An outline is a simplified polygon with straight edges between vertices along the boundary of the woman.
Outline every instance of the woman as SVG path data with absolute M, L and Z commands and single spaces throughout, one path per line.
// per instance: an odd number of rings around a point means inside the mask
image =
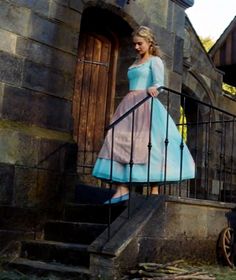
M 115 203 L 129 199 L 129 191 L 127 185 L 130 181 L 137 183 L 151 182 L 152 187 L 151 194 L 158 194 L 157 182 L 169 181 L 178 181 L 180 176 L 180 151 L 181 137 L 177 129 L 173 120 L 169 116 L 168 133 L 167 165 L 165 170 L 165 147 L 167 111 L 157 98 L 153 98 L 153 110 L 151 115 L 151 99 L 142 104 L 135 112 L 134 115 L 130 114 L 116 125 L 114 131 L 109 130 L 93 170 L 93 176 L 105 180 L 111 180 L 117 183 L 116 192 L 109 202 Z M 164 85 L 164 66 L 160 56 L 160 51 L 153 33 L 151 29 L 141 25 L 133 34 L 133 43 L 138 56 L 134 63 L 128 68 L 129 92 L 124 98 L 118 107 L 112 119 L 112 123 L 149 94 L 152 97 L 156 97 L 159 93 L 157 89 Z M 184 145 L 183 153 L 182 170 L 181 179 L 189 179 L 194 177 L 195 171 L 194 162 L 188 148 Z M 149 154 L 148 150 L 150 123 L 151 125 L 151 150 Z

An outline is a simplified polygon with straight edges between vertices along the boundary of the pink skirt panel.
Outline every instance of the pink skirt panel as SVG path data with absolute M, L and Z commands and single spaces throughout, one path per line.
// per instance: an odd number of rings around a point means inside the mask
M 150 119 L 150 102 L 145 102 L 134 111 L 134 117 L 132 113 L 115 126 L 114 130 L 113 145 L 113 153 L 112 157 L 114 161 L 121 163 L 129 163 L 131 159 L 131 154 L 133 154 L 132 157 L 133 163 L 142 164 L 147 163 L 148 157 L 148 150 L 147 148 L 149 139 Z M 112 123 L 138 103 L 147 96 L 147 92 L 143 90 L 138 91 L 132 91 L 127 94 L 123 99 L 117 108 L 110 123 Z M 100 158 L 111 159 L 112 143 L 112 129 L 110 129 L 107 134 L 102 147 L 98 156 Z M 133 125 L 133 146 L 131 145 L 132 139 L 132 123 Z

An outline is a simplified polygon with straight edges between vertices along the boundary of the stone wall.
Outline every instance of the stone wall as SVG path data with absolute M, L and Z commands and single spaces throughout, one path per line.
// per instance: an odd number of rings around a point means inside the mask
M 137 268 L 137 264 L 145 262 L 164 263 L 181 259 L 191 263 L 217 264 L 220 255 L 219 246 L 219 238 L 223 229 L 229 226 L 235 227 L 235 214 L 233 210 L 236 204 L 212 202 L 203 200 L 188 199 L 164 196 L 150 196 L 148 199 L 135 197 L 131 198 L 130 215 L 128 220 L 128 208 L 111 224 L 110 231 L 110 239 L 107 238 L 108 232 L 103 233 L 89 246 L 91 279 L 97 279 L 98 274 L 102 279 L 120 279 L 122 274 L 133 269 Z
M 57 207 L 70 183 L 65 177 L 69 169 L 72 174 L 75 169 L 75 156 L 76 152 L 72 137 L 71 103 L 74 85 L 74 72 L 76 63 L 77 47 L 79 35 L 81 14 L 81 1 L 51 1 L 47 0 L 37 1 L 9 1 L 1 0 L 0 5 L 0 147 L 0 203 L 19 206 Z
M 72 137 L 73 121 L 71 114 L 79 37 L 81 30 L 81 19 L 86 8 L 97 7 L 104 9 L 117 16 L 133 29 L 140 25 L 149 25 L 155 32 L 162 50 L 166 68 L 165 79 L 165 85 L 180 92 L 183 87 L 193 93 L 201 100 L 217 105 L 216 98 L 220 88 L 221 74 L 215 70 L 193 31 L 190 23 L 185 21 L 185 11 L 188 1 L 156 0 L 154 4 L 151 0 L 139 1 L 131 1 L 127 5 L 126 1 L 106 0 L 102 1 L 98 0 L 0 0 L 0 176 L 0 203 L 21 206 L 36 206 L 49 205 L 53 208 L 66 192 L 69 200 L 73 199 L 73 186 L 78 177 L 75 173 L 76 157 L 76 146 Z M 121 36 L 117 71 L 115 107 L 127 91 L 128 87 L 125 73 L 135 56 L 128 36 Z M 174 95 L 171 99 L 171 112 L 176 121 L 179 119 L 180 98 Z M 64 178 L 67 173 L 69 178 Z
M 235 151 L 232 151 L 232 142 L 233 138 L 232 133 L 232 125 L 219 123 L 213 123 L 207 127 L 204 125 L 198 127 L 198 137 L 196 137 L 196 129 L 192 128 L 188 142 L 194 156 L 196 152 L 195 142 L 197 138 L 198 144 L 198 159 L 196 160 L 198 171 L 198 189 L 203 193 L 203 197 L 218 200 L 219 189 L 228 189 L 232 187 L 236 189 L 235 178 L 236 171 L 233 167 L 233 175 L 231 175 L 231 155 L 235 162 L 236 155 Z M 216 68 L 211 59 L 204 49 L 188 18 L 186 17 L 183 65 L 184 65 L 183 78 L 183 89 L 184 93 L 211 106 L 214 106 L 229 113 L 236 115 L 235 101 L 222 96 L 222 85 L 223 73 Z M 222 121 L 222 115 L 220 111 L 201 104 L 199 107 L 199 121 Z M 189 121 L 197 121 L 197 106 L 192 104 L 190 109 L 187 108 Z M 230 118 L 226 113 L 223 120 L 229 120 Z M 223 179 L 226 182 L 223 187 Z M 206 128 L 209 132 L 209 134 L 206 133 Z M 233 184 L 231 186 L 231 179 Z
M 73 199 L 73 186 L 76 175 L 65 180 L 65 170 L 70 169 L 70 174 L 75 170 L 76 152 L 72 136 L 73 124 L 71 113 L 74 84 L 77 49 L 79 39 L 81 19 L 84 10 L 89 7 L 96 6 L 116 14 L 134 28 L 139 25 L 148 25 L 154 29 L 159 39 L 166 63 L 166 85 L 173 87 L 177 90 L 181 89 L 182 65 L 182 47 L 184 39 L 184 8 L 173 1 L 156 0 L 154 8 L 150 1 L 131 1 L 129 5 L 116 1 L 46 0 L 36 1 L 20 0 L 0 0 L 0 8 L 0 148 L 0 203 L 19 206 L 47 206 L 54 207 L 66 191 L 68 195 L 67 199 Z M 117 103 L 124 94 L 125 90 L 119 90 L 123 77 L 119 77 L 120 73 L 126 73 L 126 66 L 130 63 L 133 56 L 127 56 L 131 50 L 121 55 L 118 62 L 117 91 Z M 122 50 L 131 45 L 129 40 L 124 38 Z M 70 160 L 66 162 L 65 157 L 69 155 Z

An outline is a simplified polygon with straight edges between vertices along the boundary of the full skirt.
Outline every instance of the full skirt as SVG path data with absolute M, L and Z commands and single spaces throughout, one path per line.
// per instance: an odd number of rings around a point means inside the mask
M 170 182 L 194 178 L 195 176 L 195 163 L 187 146 L 184 142 L 173 120 L 165 108 L 156 97 L 147 101 L 137 109 L 133 115 L 131 114 L 119 123 L 115 128 L 113 132 L 110 129 L 107 134 L 102 148 L 96 161 L 92 175 L 103 180 L 111 180 L 115 182 L 126 183 L 131 181 L 136 183 L 155 182 Z M 144 91 L 135 91 L 127 94 L 119 105 L 113 117 L 112 122 L 113 122 L 135 105 L 148 94 Z M 166 133 L 167 127 L 168 122 L 168 136 Z M 165 143 L 168 138 L 168 144 Z M 134 128 L 132 133 L 132 125 Z

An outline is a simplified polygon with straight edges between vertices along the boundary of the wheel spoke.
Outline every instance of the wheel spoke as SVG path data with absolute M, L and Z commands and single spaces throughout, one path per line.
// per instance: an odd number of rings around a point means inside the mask
M 223 229 L 221 233 L 220 238 L 219 248 L 220 252 L 229 266 L 233 267 L 234 265 L 233 261 L 232 248 L 234 242 L 233 239 L 234 232 L 232 228 L 228 227 L 228 228 Z

